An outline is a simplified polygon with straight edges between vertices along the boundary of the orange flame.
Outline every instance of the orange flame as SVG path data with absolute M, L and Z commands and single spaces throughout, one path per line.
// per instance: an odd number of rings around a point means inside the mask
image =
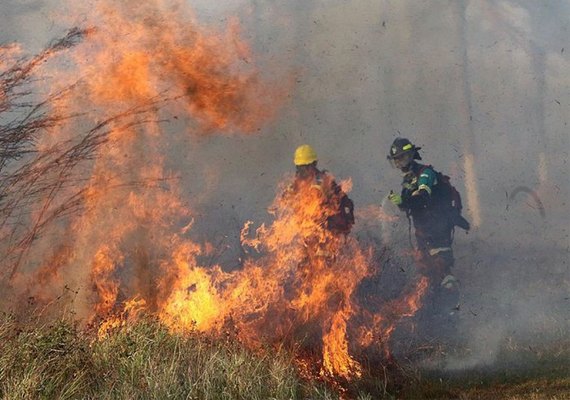
M 231 320 L 243 342 L 251 344 L 258 343 L 260 336 L 276 341 L 289 340 L 300 341 L 307 340 L 323 350 L 323 374 L 351 377 L 360 375 L 360 365 L 348 354 L 347 323 L 353 313 L 352 296 L 359 282 L 370 273 L 370 254 L 362 252 L 353 238 L 340 237 L 325 228 L 325 219 L 337 211 L 338 201 L 326 202 L 321 191 L 308 187 L 303 187 L 295 193 L 285 189 L 285 195 L 277 198 L 271 208 L 277 219 L 269 226 L 262 225 L 256 232 L 256 238 L 247 238 L 251 224 L 247 222 L 242 231 L 243 242 L 265 253 L 259 260 L 247 260 L 243 269 L 225 273 L 218 267 L 207 269 L 197 266 L 196 257 L 200 250 L 186 248 L 175 257 L 179 277 L 170 296 L 161 308 L 160 318 L 174 329 L 196 329 L 201 331 L 218 332 Z
M 193 133 L 204 134 L 217 130 L 250 132 L 267 120 L 274 108 L 270 103 L 260 104 L 261 99 L 266 99 L 268 86 L 263 84 L 251 60 L 248 47 L 239 37 L 239 24 L 234 20 L 230 21 L 226 31 L 221 33 L 199 26 L 181 1 L 168 1 L 134 6 L 101 0 L 88 14 L 94 27 L 83 44 L 70 53 L 72 59 L 62 73 L 51 71 L 57 78 L 54 92 L 81 77 L 77 91 L 71 92 L 71 96 L 58 101 L 57 106 L 73 111 L 87 112 L 90 119 L 98 121 L 120 113 L 109 121 L 108 144 L 101 147 L 97 159 L 86 173 L 91 174 L 82 194 L 87 212 L 71 224 L 79 251 L 70 251 L 67 267 L 92 264 L 93 270 L 86 279 L 92 281 L 99 299 L 94 311 L 97 315 L 110 311 L 118 300 L 119 290 L 129 297 L 138 294 L 138 290 L 160 275 L 165 275 L 164 281 L 172 283 L 172 271 L 147 272 L 135 264 L 165 263 L 166 254 L 174 253 L 184 229 L 173 229 L 181 221 L 191 217 L 187 206 L 180 199 L 176 178 L 163 167 L 165 149 L 160 121 L 166 118 L 186 118 Z M 165 282 L 148 306 L 152 309 L 171 295 Z M 73 135 L 73 127 L 66 128 L 52 133 L 54 137 L 45 140 L 57 141 Z M 136 273 L 138 282 L 126 283 L 116 276 L 119 267 L 122 275 Z M 177 263 L 180 273 L 191 274 Z
M 177 175 L 164 167 L 170 139 L 179 147 L 185 140 L 174 133 L 166 139 L 160 121 L 185 119 L 184 129 L 196 134 L 210 134 L 216 131 L 253 131 L 271 116 L 274 106 L 266 103 L 267 86 L 262 84 L 252 63 L 248 46 L 239 39 L 239 25 L 233 20 L 225 32 L 215 34 L 199 26 L 182 12 L 184 2 L 164 2 L 178 7 L 176 12 L 160 13 L 148 4 L 135 7 L 104 0 L 93 11 L 96 28 L 73 56 L 75 68 L 69 67 L 58 77 L 61 87 L 81 77 L 78 92 L 56 105 L 77 112 L 87 112 L 90 122 L 104 120 L 109 131 L 94 160 L 85 167 L 81 196 L 86 210 L 78 217 L 67 222 L 65 237 L 58 238 L 67 245 L 53 267 L 53 274 L 63 271 L 77 286 L 90 286 L 95 299 L 81 314 L 88 321 L 102 320 L 99 331 L 100 338 L 133 320 L 143 310 L 154 314 L 174 332 L 198 331 L 218 335 L 230 329 L 245 345 L 256 346 L 263 342 L 296 344 L 317 350 L 322 376 L 340 376 L 348 379 L 361 376 L 362 366 L 350 353 L 352 346 L 353 317 L 363 312 L 355 296 L 359 284 L 375 270 L 372 250 L 362 248 L 354 237 L 331 232 L 326 221 L 338 211 L 338 194 L 327 192 L 333 176 L 328 176 L 322 190 L 303 182 L 293 191 L 288 180 L 269 209 L 275 220 L 252 231 L 252 223 L 247 223 L 241 231 L 242 244 L 261 254 L 245 259 L 242 267 L 226 271 L 220 265 L 206 266 L 200 264 L 200 256 L 212 250 L 210 245 L 200 245 L 189 239 L 193 215 L 178 184 Z M 410 296 L 391 304 L 393 317 L 386 310 L 369 318 L 362 342 L 370 343 L 380 336 L 384 343 L 394 330 L 398 318 L 412 315 L 418 308 L 428 282 L 420 281 Z M 76 125 L 53 131 L 47 141 L 74 139 Z M 341 185 L 348 193 L 352 182 L 346 181 Z M 378 209 L 369 211 L 379 218 L 385 217 Z M 43 267 L 42 280 L 47 276 Z
M 392 335 L 399 321 L 404 318 L 413 316 L 420 308 L 422 304 L 421 301 L 427 291 L 429 283 L 429 279 L 424 276 L 420 276 L 416 281 L 413 287 L 401 298 L 383 304 L 380 312 L 367 316 L 370 321 L 367 325 L 363 325 L 360 329 L 359 336 L 359 343 L 366 348 L 374 343 L 379 343 L 384 347 Z M 389 350 L 385 347 L 384 350 Z
M 134 298 L 123 303 L 123 310 L 118 314 L 112 315 L 102 321 L 99 326 L 98 331 L 98 339 L 104 339 L 109 336 L 112 331 L 124 326 L 129 322 L 136 320 L 141 313 L 146 307 L 146 303 L 144 299 Z

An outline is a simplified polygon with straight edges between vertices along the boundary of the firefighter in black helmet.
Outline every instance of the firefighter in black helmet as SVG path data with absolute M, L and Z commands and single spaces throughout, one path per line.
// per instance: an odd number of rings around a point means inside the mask
M 436 171 L 432 166 L 419 163 L 415 160 L 422 160 L 418 150 L 422 148 L 416 146 L 409 140 L 405 138 L 396 138 L 391 145 L 387 159 L 403 173 L 402 190 L 398 193 L 390 192 L 388 199 L 409 217 L 413 223 L 417 247 L 420 253 L 421 265 L 424 269 L 424 273 L 430 280 L 435 292 L 441 292 L 445 294 L 447 305 L 451 314 L 456 307 L 458 300 L 458 282 L 452 273 L 454 261 L 452 246 L 454 227 L 458 226 L 469 231 L 469 224 L 461 215 L 461 202 L 459 194 L 449 182 L 450 178 Z M 455 299 L 450 302 L 456 304 L 449 304 L 449 299 Z

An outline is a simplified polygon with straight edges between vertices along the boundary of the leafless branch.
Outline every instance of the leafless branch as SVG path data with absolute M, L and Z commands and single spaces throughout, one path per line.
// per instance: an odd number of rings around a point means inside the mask
M 71 85 L 58 93 L 50 94 L 45 99 L 37 100 L 32 88 L 37 67 L 55 54 L 78 44 L 91 30 L 74 28 L 66 36 L 53 42 L 37 55 L 27 58 L 23 57 L 10 61 L 0 47 L 0 244 L 4 250 L 2 271 L 13 277 L 33 243 L 45 229 L 56 220 L 81 211 L 85 202 L 88 178 L 82 175 L 90 168 L 85 168 L 97 155 L 102 146 L 109 144 L 109 132 L 132 129 L 150 122 L 156 122 L 155 112 L 161 102 L 168 101 L 164 96 L 156 98 L 105 118 L 86 130 L 79 130 L 74 137 L 54 143 L 37 151 L 36 146 L 39 138 L 50 131 L 68 126 L 78 127 L 84 126 L 88 116 L 76 113 L 63 114 L 52 106 L 59 100 L 77 90 L 76 85 Z

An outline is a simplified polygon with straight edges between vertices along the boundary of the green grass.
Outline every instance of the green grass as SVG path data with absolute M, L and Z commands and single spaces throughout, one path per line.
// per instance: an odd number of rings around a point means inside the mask
M 525 364 L 535 365 L 538 369 L 481 371 L 465 371 L 456 375 L 426 374 L 413 365 L 368 366 L 362 379 L 352 382 L 323 382 L 317 378 L 308 381 L 300 378 L 292 355 L 283 350 L 252 352 L 229 340 L 215 340 L 199 334 L 183 335 L 172 334 L 156 321 L 148 319 L 114 330 L 104 340 L 98 340 L 94 332 L 79 329 L 73 321 L 62 319 L 50 324 L 18 323 L 13 317 L 3 314 L 0 319 L 0 399 L 266 399 L 325 399 L 352 398 L 361 400 L 376 399 L 460 399 L 557 400 L 570 399 L 570 375 L 568 371 L 568 348 L 564 345 L 564 354 L 557 352 L 556 367 L 548 366 L 543 362 L 554 359 L 546 353 L 540 353 L 540 359 L 525 358 Z M 504 354 L 505 366 L 509 365 L 508 354 Z
M 303 399 L 335 399 L 337 395 L 321 383 L 309 384 L 299 379 L 289 355 L 282 351 L 264 355 L 255 355 L 232 342 L 215 342 L 199 335 L 173 335 L 155 321 L 142 321 L 130 327 L 118 329 L 103 340 L 97 340 L 94 335 L 81 331 L 71 322 L 62 320 L 50 325 L 21 327 L 12 319 L 5 316 L 0 325 L 0 398 L 5 399 Z

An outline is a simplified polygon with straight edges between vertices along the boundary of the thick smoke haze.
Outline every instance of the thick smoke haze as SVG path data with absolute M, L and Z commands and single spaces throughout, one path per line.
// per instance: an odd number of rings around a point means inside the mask
M 462 285 L 460 331 L 471 352 L 470 357 L 449 361 L 449 369 L 493 364 L 504 347 L 517 351 L 538 346 L 555 346 L 570 330 L 570 276 L 569 263 L 570 189 L 569 168 L 570 48 L 570 3 L 563 1 L 540 2 L 528 0 L 496 1 L 445 1 L 385 0 L 381 1 L 299 0 L 289 1 L 249 0 L 216 2 L 203 0 L 187 1 L 198 20 L 220 26 L 237 15 L 244 39 L 253 47 L 254 60 L 262 74 L 289 87 L 288 97 L 274 119 L 253 136 L 225 135 L 187 139 L 187 146 L 174 149 L 165 166 L 181 174 L 182 188 L 194 210 L 196 239 L 213 243 L 221 249 L 214 260 L 229 269 L 240 263 L 239 231 L 249 219 L 258 225 L 270 218 L 267 212 L 282 177 L 293 171 L 292 156 L 296 146 L 309 142 L 319 153 L 319 165 L 341 179 L 352 178 L 352 193 L 358 217 L 355 235 L 374 235 L 397 253 L 408 249 L 407 220 L 402 215 L 396 223 L 365 222 L 361 211 L 368 206 L 380 206 L 390 190 L 399 190 L 400 176 L 385 159 L 393 138 L 403 135 L 422 148 L 423 161 L 450 175 L 463 197 L 465 215 L 476 225 L 467 236 L 462 230 L 455 234 L 456 274 Z M 24 49 L 34 52 L 81 20 L 68 20 L 69 10 L 57 1 L 9 1 L 0 3 L 0 42 L 19 42 Z M 86 10 L 97 1 L 80 3 Z M 399 215 L 386 204 L 384 212 Z M 172 125 L 172 132 L 185 127 Z

